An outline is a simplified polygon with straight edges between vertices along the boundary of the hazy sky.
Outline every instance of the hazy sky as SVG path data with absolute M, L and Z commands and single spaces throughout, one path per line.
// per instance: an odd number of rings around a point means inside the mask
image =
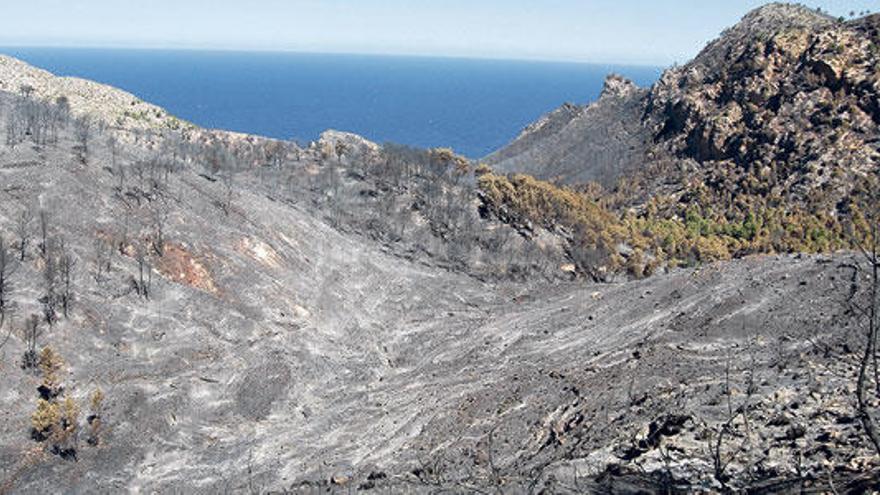
M 104 46 L 281 50 L 328 52 L 410 54 L 660 64 L 688 60 L 724 28 L 736 22 L 749 10 L 766 2 L 756 0 L 321 0 L 1 0 L 0 45 Z M 812 7 L 820 7 L 837 15 L 878 7 L 878 0 L 819 0 L 803 2 Z

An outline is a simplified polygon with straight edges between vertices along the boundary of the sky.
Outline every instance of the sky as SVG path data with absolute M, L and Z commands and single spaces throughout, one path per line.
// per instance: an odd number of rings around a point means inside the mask
M 766 2 L 757 0 L 271 0 L 0 0 L 0 45 L 33 46 L 162 48 L 285 51 L 414 55 L 666 65 L 691 59 L 705 44 L 752 9 Z M 836 16 L 880 8 L 879 0 L 809 0 L 803 4 L 822 8 Z

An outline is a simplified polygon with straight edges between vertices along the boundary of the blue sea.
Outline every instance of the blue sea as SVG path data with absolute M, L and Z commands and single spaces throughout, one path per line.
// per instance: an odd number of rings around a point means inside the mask
M 381 143 L 390 142 L 425 147 L 445 146 L 472 158 L 482 157 L 508 143 L 527 125 L 564 102 L 587 103 L 599 97 L 606 74 L 617 72 L 646 87 L 658 79 L 662 69 L 653 67 L 409 57 L 250 52 L 32 48 L 0 48 L 0 53 L 8 54 L 59 75 L 83 77 L 122 88 L 200 126 L 245 132 L 278 138 L 312 141 L 325 129 L 350 131 Z

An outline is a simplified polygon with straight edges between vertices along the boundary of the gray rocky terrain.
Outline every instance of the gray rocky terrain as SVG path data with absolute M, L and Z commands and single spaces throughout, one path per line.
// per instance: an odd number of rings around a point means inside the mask
M 0 116 L 9 124 L 0 129 L 0 235 L 12 254 L 0 338 L 0 493 L 588 493 L 795 492 L 858 493 L 878 488 L 878 455 L 866 437 L 855 391 L 866 324 L 856 308 L 870 297 L 870 280 L 860 256 L 844 252 L 823 255 L 773 254 L 663 271 L 646 279 L 596 283 L 573 279 L 556 232 L 506 224 L 481 213 L 469 165 L 442 150 L 387 149 L 353 135 L 331 131 L 306 147 L 249 136 L 170 125 L 162 111 L 132 127 L 119 120 L 117 104 L 94 104 L 90 90 L 115 103 L 129 97 L 108 87 L 78 82 L 67 107 L 55 104 L 69 89 L 50 75 L 7 61 L 0 65 Z M 554 157 L 560 168 L 547 174 L 602 180 L 608 170 L 637 165 L 642 132 L 628 127 L 596 135 L 589 114 L 624 115 L 645 92 L 612 78 L 601 101 L 591 109 L 564 108 L 523 135 L 522 150 L 559 132 L 594 136 L 568 150 L 573 157 L 608 144 L 616 159 L 581 171 Z M 35 410 L 47 384 L 78 405 L 75 421 L 60 420 L 64 442 L 35 430 Z M 49 381 L 47 371 L 25 366 L 31 315 L 37 315 L 37 349 L 52 348 L 63 360 Z M 69 310 L 46 311 L 68 293 Z M 89 404 L 97 388 L 105 395 L 98 409 Z M 72 260 L 69 292 L 63 274 L 66 260 Z M 25 96 L 16 85 L 36 88 Z
M 650 133 L 641 123 L 647 91 L 619 76 L 607 77 L 602 94 L 596 103 L 583 107 L 568 104 L 547 115 L 523 131 L 520 136 L 509 145 L 486 158 L 486 162 L 501 171 L 526 173 L 541 178 L 583 183 L 593 181 L 612 187 L 617 178 L 643 165 L 650 142 Z

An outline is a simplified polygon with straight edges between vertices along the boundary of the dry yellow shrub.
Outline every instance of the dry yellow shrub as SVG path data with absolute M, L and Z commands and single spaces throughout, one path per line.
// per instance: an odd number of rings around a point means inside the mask
M 57 403 L 53 401 L 51 402 L 43 399 L 39 399 L 36 410 L 31 417 L 31 424 L 35 433 L 43 438 L 47 438 L 51 436 L 54 430 L 61 420 L 62 414 Z

